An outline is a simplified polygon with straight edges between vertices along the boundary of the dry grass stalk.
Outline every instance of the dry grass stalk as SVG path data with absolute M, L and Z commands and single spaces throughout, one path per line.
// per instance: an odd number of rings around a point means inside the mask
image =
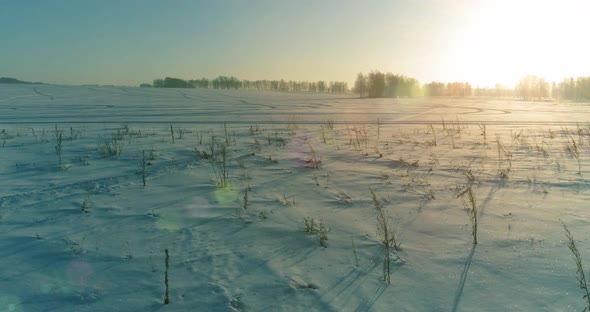
M 390 223 L 390 219 L 385 211 L 383 206 L 372 189 L 370 189 L 372 199 L 374 207 L 377 213 L 377 221 L 378 231 L 382 245 L 384 246 L 383 279 L 389 284 L 391 284 L 390 276 L 391 270 L 391 249 L 399 250 L 399 245 L 396 240 L 395 236 L 395 232 L 393 228 Z
M 590 311 L 590 290 L 588 286 L 582 264 L 582 260 L 579 251 L 576 246 L 575 241 L 573 236 L 565 224 L 562 222 L 568 241 L 568 248 L 573 254 L 577 269 L 576 273 L 576 277 L 579 283 L 580 288 L 584 290 L 586 294 L 582 297 L 587 300 L 587 305 L 583 311 Z

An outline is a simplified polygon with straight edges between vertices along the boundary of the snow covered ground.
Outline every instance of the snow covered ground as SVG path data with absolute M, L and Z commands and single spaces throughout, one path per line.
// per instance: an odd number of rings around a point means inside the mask
M 586 235 L 590 218 L 587 202 L 590 195 L 590 129 L 588 104 L 484 99 L 360 99 L 339 95 L 276 93 L 272 92 L 29 85 L 0 85 L 0 301 L 0 311 L 572 311 L 584 308 L 583 293 L 576 280 L 576 268 L 560 220 L 569 226 L 584 260 L 590 261 L 590 243 Z M 391 285 L 383 281 L 384 252 L 371 189 L 388 216 L 400 248 L 391 252 Z M 470 186 L 476 202 L 479 244 L 472 245 L 471 220 L 459 194 Z M 169 305 L 164 305 L 165 249 L 169 249 Z M 327 242 L 321 247 L 318 231 L 320 222 L 327 230 Z M 307 233 L 304 219 L 313 224 Z

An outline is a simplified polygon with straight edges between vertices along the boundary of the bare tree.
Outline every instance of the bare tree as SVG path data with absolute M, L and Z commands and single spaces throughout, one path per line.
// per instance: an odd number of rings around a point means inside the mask
M 365 97 L 367 94 L 367 79 L 365 75 L 361 72 L 357 74 L 357 78 L 354 86 L 353 88 L 353 92 L 358 93 L 361 98 Z

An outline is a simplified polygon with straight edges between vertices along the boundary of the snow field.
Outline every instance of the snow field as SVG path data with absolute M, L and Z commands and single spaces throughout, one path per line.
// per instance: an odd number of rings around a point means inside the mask
M 560 219 L 571 229 L 584 259 L 589 259 L 584 230 L 588 224 L 586 204 L 590 133 L 581 104 L 528 103 L 474 99 L 377 100 L 373 102 L 319 95 L 196 90 L 186 91 L 42 86 L 35 93 L 30 86 L 2 87 L 0 134 L 0 245 L 5 252 L 0 280 L 0 307 L 17 311 L 190 311 L 387 311 L 526 311 L 530 310 L 569 311 L 584 305 Z M 383 282 L 383 253 L 369 187 L 374 190 L 388 214 L 402 248 L 392 254 L 391 286 Z M 202 153 L 211 150 L 211 141 L 216 149 L 225 144 L 229 186 L 220 189 L 209 158 Z M 470 220 L 457 194 L 470 184 L 477 202 L 479 245 L 472 245 Z M 322 220 L 329 227 L 327 248 L 320 246 L 317 234 L 304 232 L 304 217 Z M 170 304 L 164 305 L 164 249 L 170 249 Z M 62 132 L 62 165 L 56 155 L 56 129 Z M 100 151 L 115 140 L 121 154 L 110 156 Z M 142 187 L 142 150 L 146 157 L 146 187 Z M 351 240 L 359 260 L 357 268 Z M 247 209 L 243 200 L 248 188 Z

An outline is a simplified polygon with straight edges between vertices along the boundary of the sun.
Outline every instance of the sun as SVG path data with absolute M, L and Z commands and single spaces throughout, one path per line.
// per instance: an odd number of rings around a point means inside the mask
M 458 35 L 453 39 L 450 58 L 458 75 L 466 77 L 473 85 L 490 86 L 500 83 L 512 86 L 523 76 L 531 74 L 543 77 L 548 81 L 559 81 L 571 75 L 587 75 L 590 71 L 590 62 L 587 56 L 590 51 L 590 42 L 580 37 L 586 29 L 590 29 L 590 24 L 584 15 L 590 7 L 583 1 L 562 1 L 558 2 L 540 1 L 476 1 L 464 23 L 459 24 Z

